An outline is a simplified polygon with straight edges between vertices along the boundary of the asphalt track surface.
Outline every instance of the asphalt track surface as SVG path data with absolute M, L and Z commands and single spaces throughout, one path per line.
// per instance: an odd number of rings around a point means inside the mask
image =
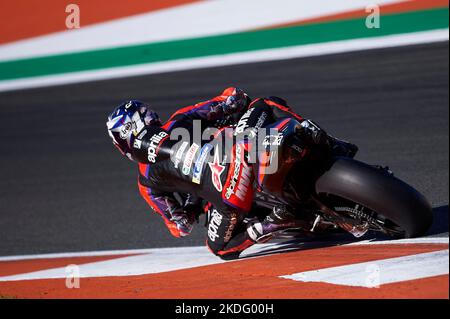
M 278 95 L 286 98 L 296 111 L 305 117 L 314 119 L 333 135 L 350 140 L 361 147 L 357 159 L 372 163 L 389 165 L 396 175 L 423 192 L 433 204 L 436 220 L 430 235 L 448 237 L 449 149 L 448 42 L 375 50 L 307 58 L 204 69 L 54 87 L 0 93 L 0 139 L 0 256 L 39 253 L 200 245 L 204 243 L 205 230 L 200 223 L 190 237 L 183 239 L 172 238 L 160 219 L 149 209 L 137 190 L 137 168 L 114 149 L 106 133 L 105 122 L 107 114 L 121 101 L 132 98 L 150 101 L 164 120 L 178 108 L 215 96 L 226 86 L 235 85 L 244 88 L 252 96 Z

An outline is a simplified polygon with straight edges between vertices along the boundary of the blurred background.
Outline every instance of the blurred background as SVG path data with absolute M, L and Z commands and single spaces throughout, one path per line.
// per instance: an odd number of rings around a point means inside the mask
M 160 219 L 139 195 L 137 187 L 137 167 L 114 150 L 106 131 L 106 116 L 122 101 L 133 98 L 148 101 L 165 121 L 176 109 L 217 96 L 226 86 L 239 86 L 253 97 L 276 95 L 283 97 L 301 115 L 315 120 L 330 133 L 359 145 L 358 159 L 374 164 L 389 165 L 396 175 L 415 187 L 429 198 L 438 217 L 433 233 L 448 233 L 449 128 L 448 123 L 448 1 L 428 0 L 341 1 L 337 0 L 151 0 L 116 1 L 96 0 L 18 0 L 0 2 L 0 140 L 0 256 L 36 253 L 202 245 L 204 241 L 204 227 L 199 223 L 191 236 L 183 239 L 172 238 Z

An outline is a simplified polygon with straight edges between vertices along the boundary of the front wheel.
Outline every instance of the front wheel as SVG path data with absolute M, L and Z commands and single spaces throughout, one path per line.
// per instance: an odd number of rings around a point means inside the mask
M 373 229 L 382 231 L 394 237 L 415 237 L 424 235 L 431 225 L 432 221 L 432 209 L 430 204 L 424 196 L 412 187 L 384 171 L 353 159 L 337 157 L 333 161 L 329 169 L 319 176 L 315 184 L 315 191 L 318 197 L 329 207 L 335 211 L 348 217 L 366 222 Z

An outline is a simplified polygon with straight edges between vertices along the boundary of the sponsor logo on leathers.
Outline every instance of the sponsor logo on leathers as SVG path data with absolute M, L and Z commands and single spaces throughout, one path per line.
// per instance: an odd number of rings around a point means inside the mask
M 258 119 L 256 124 L 255 127 L 256 128 L 261 128 L 263 125 L 267 117 L 267 113 L 265 112 L 263 112 Z
M 283 138 L 284 137 L 282 133 L 280 133 L 276 135 L 268 135 L 264 138 L 263 145 L 264 146 L 280 146 Z
M 236 134 L 240 134 L 243 133 L 248 126 L 247 122 L 254 109 L 253 108 L 249 110 L 241 117 L 241 118 L 238 123 L 236 128 L 235 131 Z
M 157 152 L 159 146 L 161 142 L 164 138 L 168 137 L 168 133 L 164 132 L 160 132 L 156 134 L 155 134 L 151 137 L 149 141 L 148 152 L 148 158 L 149 162 L 154 163 L 156 162 Z
M 193 177 L 192 181 L 197 184 L 200 184 L 201 180 L 202 171 L 203 169 L 204 163 L 209 153 L 213 147 L 213 146 L 209 144 L 205 144 L 202 148 L 200 152 L 199 156 L 196 161 L 193 170 Z
M 215 209 L 213 209 L 211 213 L 210 220 L 208 227 L 208 236 L 211 241 L 215 242 L 215 240 L 219 237 L 218 230 L 221 224 L 222 224 L 223 216 Z
M 232 212 L 231 214 L 230 223 L 225 233 L 224 240 L 225 243 L 229 242 L 233 234 L 233 232 L 237 223 L 237 214 L 236 212 Z
M 212 163 L 208 163 L 212 173 L 211 174 L 212 182 L 215 188 L 218 192 L 222 192 L 223 188 L 222 182 L 221 179 L 221 175 L 225 169 L 225 166 L 220 164 L 219 157 L 219 151 L 217 146 L 215 149 L 214 156 L 214 160 Z
M 139 149 L 140 149 L 142 145 L 142 141 L 138 139 L 135 139 L 133 145 L 134 148 Z
M 233 194 L 238 197 L 241 201 L 245 201 L 245 197 L 248 191 L 249 186 L 251 186 L 252 176 L 252 168 L 243 161 L 243 150 L 244 146 L 240 145 L 236 145 L 236 154 L 233 169 L 233 174 L 231 178 L 229 186 L 226 190 L 225 197 L 226 199 L 230 199 Z
M 178 149 L 175 156 L 174 161 L 174 167 L 178 169 L 179 164 L 181 161 L 184 153 L 186 149 L 189 144 L 189 143 L 185 141 L 181 145 Z
M 141 132 L 137 137 L 137 139 L 138 139 L 142 140 L 145 135 L 147 134 L 147 130 L 145 130 Z
M 182 171 L 184 175 L 189 175 L 190 173 L 193 162 L 193 160 L 200 146 L 195 143 L 191 145 L 191 146 L 187 152 L 183 165 Z
M 253 188 L 253 182 L 254 178 L 252 166 L 248 165 L 244 158 L 245 152 L 250 150 L 251 146 L 244 144 L 236 144 L 232 153 L 233 155 L 227 179 L 222 195 L 224 201 L 228 204 L 243 211 L 249 211 L 252 205 L 254 193 Z

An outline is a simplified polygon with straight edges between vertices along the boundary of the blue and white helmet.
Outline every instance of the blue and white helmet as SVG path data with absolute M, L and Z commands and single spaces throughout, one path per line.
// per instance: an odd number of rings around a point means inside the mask
M 118 148 L 121 153 L 132 160 L 136 160 L 132 154 L 132 150 L 134 141 L 139 134 L 144 131 L 145 127 L 152 125 L 161 126 L 161 122 L 157 113 L 150 109 L 150 105 L 137 100 L 130 100 L 119 105 L 108 117 L 107 125 L 108 133 L 112 140 L 114 145 Z

